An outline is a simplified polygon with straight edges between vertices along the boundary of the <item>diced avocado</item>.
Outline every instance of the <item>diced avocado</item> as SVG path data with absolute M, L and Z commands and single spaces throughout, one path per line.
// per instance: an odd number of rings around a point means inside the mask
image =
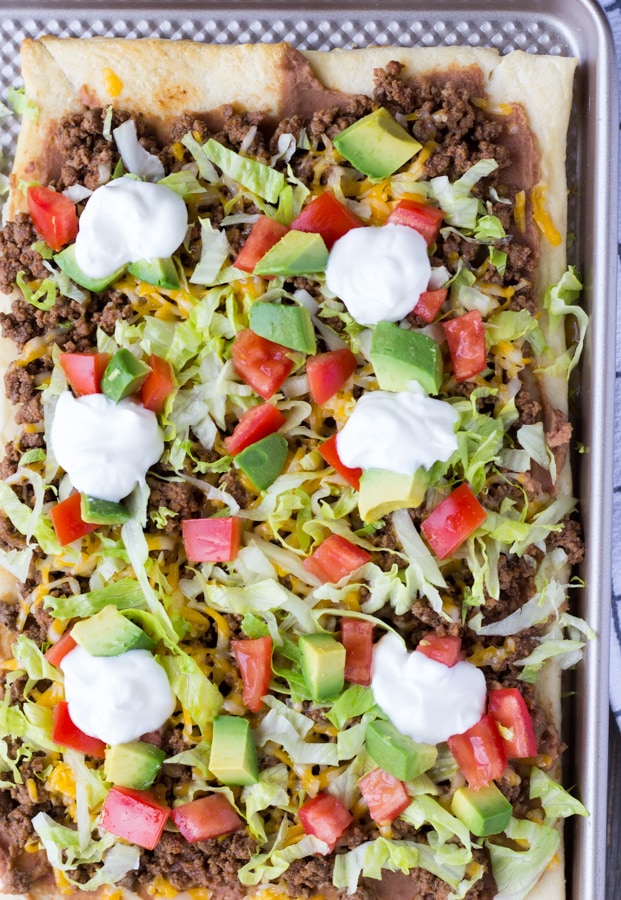
M 421 466 L 413 475 L 409 475 L 378 469 L 366 469 L 361 476 L 358 503 L 359 513 L 364 522 L 370 522 L 377 521 L 395 510 L 402 508 L 417 508 L 423 502 L 429 483 L 429 478 L 425 470 Z
M 112 357 L 105 370 L 101 380 L 101 391 L 112 400 L 116 402 L 139 391 L 141 386 L 151 371 L 150 367 L 136 357 L 127 349 L 121 347 Z
M 512 816 L 512 805 L 493 782 L 476 791 L 467 787 L 458 788 L 455 792 L 451 804 L 452 813 L 476 836 L 483 837 L 498 834 L 506 829 Z
M 377 720 L 370 723 L 367 727 L 365 739 L 366 749 L 378 766 L 402 781 L 408 781 L 425 772 L 433 766 L 437 757 L 437 746 L 430 744 L 416 742 L 409 737 L 401 733 L 391 722 L 384 720 Z
M 92 497 L 83 493 L 81 496 L 81 516 L 84 522 L 91 524 L 123 524 L 128 521 L 131 517 L 129 510 L 123 504 Z
M 314 701 L 321 702 L 335 698 L 342 692 L 344 685 L 345 655 L 345 647 L 332 636 L 324 633 L 301 635 L 298 643 L 302 673 Z
M 252 444 L 236 455 L 235 462 L 246 475 L 258 490 L 265 490 L 271 485 L 282 471 L 286 458 L 288 450 L 287 440 L 280 434 L 274 433 Z
M 309 354 L 314 354 L 316 350 L 316 339 L 310 314 L 306 308 L 297 306 L 286 306 L 278 303 L 262 302 L 256 302 L 251 306 L 249 321 L 249 327 L 256 334 L 283 346 Z
M 99 293 L 104 290 L 118 278 L 123 274 L 124 268 L 120 268 L 110 275 L 102 278 L 92 278 L 82 271 L 77 264 L 75 256 L 75 244 L 71 244 L 60 252 L 54 255 L 53 259 L 60 269 L 65 274 L 73 281 L 80 286 L 94 293 Z
M 290 277 L 294 276 L 309 275 L 324 272 L 328 261 L 328 250 L 320 234 L 291 230 L 284 235 L 261 259 L 254 268 L 253 274 L 266 276 L 271 275 Z
M 132 649 L 145 649 L 152 650 L 155 646 L 155 642 L 138 626 L 121 613 L 115 605 L 108 605 L 92 616 L 76 623 L 73 627 L 71 633 L 76 642 L 93 656 L 107 657 L 116 656 Z
M 338 152 L 362 173 L 373 178 L 384 178 L 394 173 L 406 163 L 421 149 L 422 145 L 406 131 L 386 109 L 381 107 L 348 127 L 332 140 Z
M 214 776 L 225 785 L 249 785 L 258 782 L 258 764 L 256 748 L 248 720 L 237 716 L 218 716 L 214 719 L 212 743 L 210 754 L 209 769 Z
M 370 357 L 381 389 L 389 391 L 406 391 L 410 382 L 415 381 L 419 383 L 427 394 L 438 394 L 441 385 L 443 373 L 443 361 L 440 345 L 427 335 L 417 332 L 404 329 L 391 322 L 379 322 L 374 330 L 371 344 Z
M 105 753 L 104 774 L 106 780 L 114 784 L 139 790 L 147 789 L 152 785 L 159 772 L 166 753 L 158 747 L 145 741 L 136 740 L 128 743 L 107 746 Z
M 154 286 L 170 290 L 175 290 L 179 289 L 180 285 L 178 274 L 174 263 L 171 258 L 155 258 L 148 260 L 145 259 L 136 261 L 128 266 L 128 272 L 133 275 L 138 279 Z

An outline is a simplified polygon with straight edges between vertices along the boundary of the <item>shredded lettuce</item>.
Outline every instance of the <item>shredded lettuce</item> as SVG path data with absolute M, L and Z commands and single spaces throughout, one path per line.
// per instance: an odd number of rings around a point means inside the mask
M 85 593 L 66 596 L 57 596 L 47 595 L 44 600 L 44 606 L 54 618 L 64 619 L 79 618 L 85 618 L 96 613 L 108 605 L 114 605 L 120 610 L 146 608 L 146 602 L 140 585 L 135 579 L 124 578 L 109 584 L 102 588 Z
M 564 352 L 556 357 L 555 362 L 543 369 L 550 375 L 569 375 L 580 359 L 589 322 L 589 317 L 585 310 L 575 302 L 579 296 L 583 286 L 576 274 L 575 267 L 570 266 L 555 285 L 547 290 L 544 299 L 544 307 L 547 311 L 549 319 L 549 329 L 551 333 L 564 334 L 562 321 L 565 316 L 574 316 L 579 334 L 575 344 Z
M 334 860 L 333 883 L 337 889 L 346 889 L 347 893 L 355 894 L 360 876 L 378 879 L 382 879 L 382 870 L 386 869 L 393 872 L 399 871 L 406 873 L 419 864 L 419 845 L 411 841 L 396 841 L 380 837 L 372 841 L 365 842 L 349 852 L 336 855 Z
M 45 553 L 52 554 L 59 552 L 60 546 L 54 532 L 50 521 L 43 513 L 45 489 L 45 483 L 39 474 L 28 468 L 20 468 L 10 480 L 11 483 L 29 482 L 34 492 L 34 503 L 32 508 L 20 500 L 11 486 L 9 480 L 0 482 L 0 507 L 16 529 L 25 536 L 28 543 L 34 537 L 41 548 Z
M 480 201 L 470 195 L 473 186 L 481 179 L 497 169 L 498 165 L 494 159 L 482 159 L 473 165 L 456 181 L 451 183 L 446 175 L 442 175 L 431 179 L 429 184 L 436 200 L 444 212 L 447 223 L 459 228 L 472 229 L 476 227 L 478 215 L 481 207 Z
M 211 162 L 221 169 L 224 174 L 244 187 L 270 203 L 277 203 L 286 183 L 284 175 L 276 170 L 251 158 L 244 157 L 234 151 L 230 150 L 214 139 L 209 139 L 203 148 L 205 153 Z
M 24 688 L 24 696 L 28 696 L 32 688 L 37 681 L 45 679 L 52 681 L 58 680 L 58 672 L 55 667 L 50 664 L 34 641 L 22 633 L 13 644 L 12 649 L 13 655 L 27 675 L 28 680 Z
M 136 175 L 140 178 L 151 181 L 157 181 L 164 178 L 165 173 L 164 166 L 159 158 L 145 149 L 138 140 L 135 121 L 130 118 L 112 130 L 112 134 L 127 172 Z
M 174 655 L 160 655 L 155 658 L 165 670 L 174 694 L 179 700 L 183 708 L 200 729 L 201 733 L 207 732 L 222 706 L 223 698 L 217 686 L 208 678 L 194 658 L 178 650 Z
M 554 861 L 560 842 L 560 836 L 557 830 L 545 825 L 540 825 L 530 820 L 512 818 L 505 832 L 508 837 L 526 849 L 516 849 L 512 846 L 507 846 L 487 841 L 486 845 L 491 859 L 493 873 L 497 888 L 496 900 L 524 900 L 547 868 Z
M 353 684 L 348 687 L 332 705 L 326 716 L 331 723 L 338 729 L 342 729 L 348 720 L 362 715 L 372 709 L 375 705 L 375 699 L 371 688 Z
M 305 740 L 312 726 L 312 721 L 302 715 L 303 723 L 296 717 L 289 715 L 292 711 L 284 704 L 270 696 L 270 709 L 255 730 L 256 745 L 261 747 L 271 741 L 283 747 L 295 765 L 338 765 L 338 751 L 336 743 L 313 742 Z
M 230 252 L 230 247 L 225 230 L 214 228 L 210 218 L 199 218 L 201 229 L 201 257 L 190 279 L 190 283 L 207 286 L 211 286 L 215 283 L 219 273 Z
M 16 275 L 16 283 L 23 295 L 26 302 L 38 309 L 44 311 L 49 311 L 54 307 L 57 297 L 57 288 L 54 279 L 50 277 L 44 279 L 35 290 L 27 283 L 22 272 Z
M 79 833 L 73 829 L 55 822 L 47 813 L 38 812 L 31 822 L 46 851 L 49 860 L 53 868 L 64 873 L 69 882 L 81 890 L 93 891 L 103 885 L 114 884 L 129 872 L 138 868 L 140 859 L 140 851 L 136 846 L 120 843 L 112 834 L 105 832 L 100 839 L 91 838 L 85 846 L 81 846 Z M 86 883 L 80 883 L 71 878 L 68 873 L 80 865 L 95 865 L 103 863 Z
M 263 820 L 259 813 L 264 810 L 275 809 L 280 809 L 293 814 L 295 811 L 288 790 L 288 770 L 284 764 L 277 764 L 260 772 L 259 781 L 255 784 L 244 787 L 242 794 L 242 800 L 245 807 L 246 820 L 253 836 L 261 845 L 267 842 L 267 836 Z
M 9 87 L 7 94 L 7 98 L 10 105 L 16 114 L 36 121 L 39 116 L 39 109 L 35 101 L 27 96 L 24 88 Z

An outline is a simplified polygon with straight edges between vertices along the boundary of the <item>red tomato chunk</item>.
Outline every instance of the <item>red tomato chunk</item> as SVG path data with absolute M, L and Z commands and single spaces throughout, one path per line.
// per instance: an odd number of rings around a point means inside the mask
M 337 582 L 371 560 L 370 554 L 339 535 L 332 534 L 322 542 L 316 550 L 302 562 L 305 568 L 323 582 Z
M 416 651 L 422 653 L 428 657 L 437 661 L 449 667 L 453 666 L 459 661 L 465 658 L 465 655 L 461 648 L 461 638 L 458 636 L 447 635 L 441 636 L 433 632 L 424 636 L 416 648 Z
M 75 239 L 78 229 L 77 215 L 74 203 L 62 193 L 45 186 L 30 186 L 27 190 L 27 199 L 29 211 L 36 231 L 54 251 L 58 252 L 67 244 Z
M 360 481 L 362 474 L 362 469 L 357 467 L 352 468 L 343 464 L 338 454 L 337 443 L 337 435 L 335 434 L 326 440 L 317 448 L 320 454 L 327 463 L 348 483 L 358 491 L 360 488 Z
M 81 515 L 81 497 L 80 493 L 74 493 L 50 509 L 50 517 L 60 544 L 64 546 L 80 538 L 97 529 L 98 525 L 84 522 Z
M 387 219 L 387 224 L 396 224 L 408 226 L 420 233 L 428 245 L 434 242 L 437 238 L 444 215 L 443 211 L 436 207 L 413 200 L 401 200 L 396 205 Z
M 231 644 L 243 682 L 242 700 L 245 706 L 252 712 L 259 712 L 263 707 L 263 697 L 268 693 L 271 676 L 272 639 L 269 635 L 255 639 L 239 640 L 233 640 Z
M 101 391 L 101 379 L 110 360 L 110 354 L 104 353 L 87 353 L 61 353 L 59 359 L 60 364 L 71 387 L 78 396 L 93 394 Z
M 242 827 L 243 822 L 225 796 L 219 793 L 214 793 L 174 808 L 170 813 L 173 821 L 185 839 L 189 842 L 207 840 L 237 831 Z
M 421 530 L 438 559 L 444 559 L 457 549 L 486 519 L 487 514 L 484 508 L 475 497 L 467 483 L 463 483 L 439 504 L 421 525 Z
M 356 369 L 357 363 L 356 358 L 352 351 L 347 348 L 343 348 L 309 357 L 306 362 L 306 370 L 311 398 L 319 405 L 323 405 L 345 385 Z
M 338 200 L 332 192 L 328 190 L 313 199 L 291 223 L 291 229 L 304 232 L 311 232 L 320 234 L 329 251 L 336 241 L 350 230 L 364 225 L 363 221 L 345 205 Z
M 71 719 L 68 703 L 62 699 L 54 706 L 52 736 L 52 740 L 59 745 L 75 750 L 100 759 L 104 759 L 106 746 L 104 742 L 97 738 L 86 734 L 77 727 Z
M 420 295 L 416 305 L 413 310 L 414 314 L 427 323 L 431 323 L 435 319 L 448 295 L 448 290 L 444 288 L 425 291 Z
M 472 310 L 467 313 L 442 323 L 446 337 L 454 371 L 455 379 L 459 382 L 469 380 L 487 367 L 485 336 L 482 316 L 479 310 Z
M 244 329 L 237 335 L 231 350 L 234 367 L 238 375 L 260 396 L 265 400 L 269 399 L 280 387 L 289 375 L 293 367 L 293 363 L 286 348 L 256 334 L 249 329 Z
M 462 734 L 453 736 L 448 739 L 448 746 L 471 789 L 476 790 L 488 784 L 493 780 L 501 777 L 507 766 L 507 759 L 501 738 L 494 720 L 490 715 L 484 715 L 476 724 Z
M 360 780 L 358 786 L 368 806 L 370 814 L 374 821 L 379 824 L 392 821 L 404 811 L 411 802 L 404 783 L 379 767 L 371 771 Z
M 159 840 L 165 825 L 170 815 L 170 809 L 160 804 L 151 793 L 124 787 L 113 787 L 109 792 L 104 804 L 99 824 L 102 829 L 141 847 L 151 850 L 155 847 Z
M 246 241 L 234 262 L 235 267 L 247 272 L 252 273 L 256 265 L 263 257 L 289 230 L 286 226 L 264 215 L 255 222 Z
M 488 698 L 488 712 L 498 726 L 506 755 L 508 759 L 533 757 L 537 755 L 537 744 L 532 720 L 528 708 L 522 695 L 517 688 L 503 688 L 490 691 Z
M 153 354 L 146 360 L 151 370 L 140 388 L 140 399 L 143 406 L 158 415 L 162 413 L 167 399 L 175 387 L 175 381 L 172 367 L 165 359 Z
M 239 551 L 242 531 L 242 521 L 239 517 L 230 516 L 200 519 L 190 519 L 182 520 L 182 534 L 187 557 L 189 562 L 229 562 L 235 559 Z
M 235 456 L 247 447 L 275 432 L 286 423 L 286 417 L 275 405 L 266 402 L 248 410 L 242 415 L 230 436 L 224 439 L 225 447 L 230 455 Z
M 299 819 L 306 834 L 312 835 L 327 844 L 331 852 L 352 821 L 352 816 L 350 812 L 338 798 L 328 793 L 320 793 L 302 805 L 299 810 Z
M 63 634 L 56 643 L 55 643 L 46 651 L 45 656 L 49 663 L 54 666 L 58 667 L 66 655 L 77 646 L 77 643 L 71 634 L 70 630 L 66 630 Z
M 345 678 L 348 682 L 368 686 L 371 682 L 371 674 L 373 651 L 373 623 L 369 621 L 355 618 L 341 618 L 341 641 L 345 648 L 346 653 L 345 666 Z

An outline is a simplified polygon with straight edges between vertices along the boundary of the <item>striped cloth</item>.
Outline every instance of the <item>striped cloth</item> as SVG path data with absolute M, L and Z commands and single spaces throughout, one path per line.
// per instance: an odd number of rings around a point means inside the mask
M 610 655 L 610 701 L 612 710 L 618 725 L 621 729 L 621 553 L 615 552 L 612 561 L 612 613 Z M 614 466 L 613 530 L 613 547 L 621 548 L 621 454 L 618 446 L 621 434 L 621 315 L 617 320 L 616 365 L 615 430 L 617 447 L 615 451 Z M 618 60 L 621 61 L 621 0 L 600 0 L 606 12 L 612 29 Z M 621 243 L 619 249 L 620 258 L 618 296 L 621 296 Z

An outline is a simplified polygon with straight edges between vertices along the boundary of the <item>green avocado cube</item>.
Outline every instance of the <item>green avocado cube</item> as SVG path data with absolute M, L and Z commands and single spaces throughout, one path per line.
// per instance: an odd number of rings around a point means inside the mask
M 316 338 L 310 314 L 306 308 L 297 306 L 286 306 L 278 303 L 262 302 L 255 302 L 250 309 L 249 324 L 250 329 L 256 334 L 280 345 L 309 354 L 314 354 L 316 350 Z
M 265 276 L 277 276 L 290 277 L 315 274 L 324 272 L 328 261 L 328 251 L 324 241 L 320 234 L 290 230 L 262 257 L 253 270 L 253 274 Z
M 128 349 L 120 348 L 111 358 L 102 376 L 101 385 L 102 393 L 115 402 L 137 393 L 151 371 L 148 365 L 135 357 Z
M 300 636 L 298 645 L 300 653 L 300 662 L 304 679 L 313 699 L 317 702 L 323 702 L 335 698 L 343 691 L 344 683 L 345 659 L 346 654 L 345 647 L 332 636 L 325 633 L 318 633 Z
M 340 154 L 362 173 L 372 178 L 384 178 L 393 174 L 414 156 L 423 146 L 407 132 L 385 108 L 381 107 L 348 127 L 333 139 L 334 145 Z
M 77 263 L 75 255 L 75 244 L 72 244 L 53 256 L 54 261 L 62 272 L 78 285 L 94 293 L 99 293 L 103 291 L 124 273 L 124 267 L 118 269 L 108 276 L 100 278 L 93 278 L 89 276 L 81 270 Z
M 389 391 L 406 391 L 410 382 L 415 381 L 419 383 L 427 394 L 438 394 L 441 385 L 443 374 L 443 360 L 440 345 L 427 335 L 417 332 L 404 329 L 391 322 L 379 322 L 374 330 L 371 343 L 370 358 L 381 389 Z
M 153 744 L 138 740 L 132 742 L 108 746 L 105 751 L 104 774 L 105 779 L 113 784 L 144 791 L 152 785 L 159 772 L 166 753 L 161 749 Z
M 138 279 L 148 284 L 161 288 L 171 290 L 175 290 L 179 289 L 180 285 L 178 274 L 174 263 L 171 258 L 155 258 L 150 260 L 145 259 L 139 260 L 132 263 L 128 266 L 128 272 L 133 275 Z
M 85 494 L 81 494 L 81 516 L 84 522 L 91 524 L 125 524 L 131 517 L 129 510 L 123 504 L 92 497 Z
M 367 726 L 365 738 L 366 749 L 377 765 L 393 776 L 403 781 L 410 781 L 431 768 L 436 761 L 438 751 L 435 745 L 415 741 L 408 736 L 402 734 L 389 720 L 376 720 Z
M 239 468 L 243 471 L 258 490 L 266 490 L 275 480 L 282 471 L 288 452 L 288 444 L 283 435 L 274 433 L 252 444 L 236 455 L 235 461 Z
M 256 747 L 249 723 L 246 719 L 236 716 L 218 716 L 214 719 L 212 741 L 209 764 L 209 770 L 218 780 L 227 785 L 249 785 L 258 782 L 258 763 Z
M 405 508 L 413 509 L 419 507 L 423 501 L 429 484 L 429 476 L 421 466 L 414 474 L 410 475 L 378 469 L 365 469 L 361 475 L 358 499 L 358 510 L 363 521 L 367 523 L 376 521 L 383 518 L 398 509 Z
M 451 801 L 451 810 L 454 816 L 466 825 L 475 836 L 482 837 L 498 834 L 506 829 L 512 816 L 512 805 L 493 782 L 475 791 L 468 787 L 463 787 L 456 790 Z
M 73 627 L 71 633 L 76 642 L 92 656 L 108 657 L 117 656 L 129 650 L 136 649 L 143 649 L 152 650 L 156 644 L 141 628 L 132 622 L 113 605 L 108 605 L 97 613 L 76 623 Z

